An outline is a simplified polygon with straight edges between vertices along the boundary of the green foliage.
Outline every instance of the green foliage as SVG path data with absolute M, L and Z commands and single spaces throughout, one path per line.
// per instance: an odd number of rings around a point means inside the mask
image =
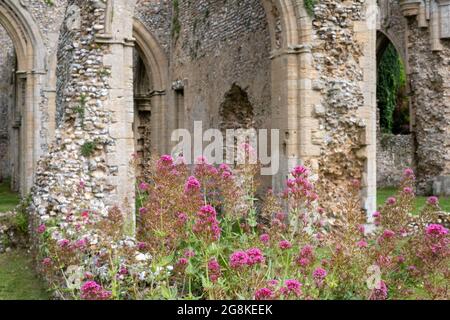
M 409 122 L 409 110 L 406 99 L 401 95 L 404 91 L 406 83 L 406 74 L 404 65 L 394 46 L 391 43 L 387 48 L 382 57 L 378 67 L 377 92 L 377 97 L 380 114 L 380 124 L 383 131 L 387 133 L 392 133 L 399 130 L 401 126 L 403 126 Z
M 95 141 L 87 141 L 89 142 L 85 142 L 81 147 L 81 155 L 87 158 L 92 156 L 97 146 L 97 142 Z
M 316 0 L 304 0 L 304 6 L 308 14 L 312 17 L 315 15 L 314 12 L 314 8 L 316 4 Z
M 14 218 L 14 224 L 19 232 L 20 232 L 25 235 L 29 234 L 28 233 L 29 223 L 29 218 L 28 207 L 30 206 L 32 199 L 31 200 L 31 195 L 30 195 L 24 199 L 16 209 L 16 214 Z
M 52 0 L 43 0 L 43 2 L 49 6 L 54 6 L 54 1 Z
M 176 40 L 177 40 L 181 31 L 181 24 L 179 20 L 179 15 L 180 11 L 179 4 L 179 0 L 174 0 L 173 3 L 173 10 L 172 29 L 172 37 Z

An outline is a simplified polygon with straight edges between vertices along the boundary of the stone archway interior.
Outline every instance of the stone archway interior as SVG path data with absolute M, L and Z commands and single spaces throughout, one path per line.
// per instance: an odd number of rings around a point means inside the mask
M 405 63 L 401 57 L 400 53 L 396 47 L 387 36 L 378 31 L 377 38 L 377 118 L 377 182 L 378 188 L 385 188 L 398 187 L 401 181 L 403 169 L 410 167 L 414 167 L 415 159 L 415 148 L 414 137 L 411 131 L 411 120 L 412 114 L 410 106 L 410 101 L 407 93 L 408 87 Z
M 151 101 L 152 95 L 152 88 L 151 77 L 144 63 L 139 49 L 134 49 L 133 58 L 133 69 L 134 101 L 134 121 L 133 128 L 135 140 L 135 148 L 138 161 L 137 176 L 141 175 L 146 163 L 150 160 L 151 154 L 151 123 L 152 105 Z
M 0 49 L 0 182 L 10 182 L 11 190 L 16 192 L 20 191 L 20 131 L 19 133 L 21 112 L 18 106 L 16 99 L 16 76 L 17 60 L 13 44 L 11 39 L 4 28 L 0 24 L 0 41 L 2 45 Z

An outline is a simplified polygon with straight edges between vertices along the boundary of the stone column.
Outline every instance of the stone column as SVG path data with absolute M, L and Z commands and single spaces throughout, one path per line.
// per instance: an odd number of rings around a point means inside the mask
M 104 56 L 104 64 L 111 67 L 109 98 L 106 102 L 106 106 L 111 112 L 113 119 L 108 131 L 116 144 L 107 151 L 107 165 L 111 168 L 115 168 L 116 175 L 108 177 L 110 185 L 115 186 L 116 190 L 110 196 L 110 203 L 119 206 L 125 216 L 125 233 L 133 236 L 135 232 L 135 191 L 136 177 L 135 168 L 129 164 L 135 151 L 135 145 L 133 129 L 134 116 L 133 85 L 133 52 L 134 42 L 132 38 L 132 31 L 135 1 L 123 0 L 115 0 L 111 9 L 111 34 L 104 37 L 100 42 L 109 45 L 109 53 Z

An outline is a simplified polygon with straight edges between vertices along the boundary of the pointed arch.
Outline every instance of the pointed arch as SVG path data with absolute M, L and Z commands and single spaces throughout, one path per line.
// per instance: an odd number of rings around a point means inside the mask
M 41 102 L 41 92 L 44 88 L 45 84 L 45 77 L 47 74 L 47 56 L 43 39 L 38 27 L 29 13 L 23 5 L 19 1 L 7 0 L 0 1 L 0 23 L 5 29 L 12 41 L 14 46 L 17 58 L 17 88 L 19 88 L 16 99 L 16 103 L 21 113 L 20 135 L 18 148 L 21 155 L 20 164 L 20 190 L 24 196 L 31 188 L 33 181 L 33 177 L 38 159 L 42 153 L 40 137 L 39 133 L 41 129 L 40 113 L 39 106 Z

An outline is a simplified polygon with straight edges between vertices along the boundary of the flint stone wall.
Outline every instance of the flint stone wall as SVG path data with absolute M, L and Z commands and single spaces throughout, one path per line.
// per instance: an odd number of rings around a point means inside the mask
M 399 187 L 405 168 L 414 168 L 415 164 L 414 157 L 415 159 L 415 152 L 414 139 L 413 135 L 403 135 L 381 134 L 378 140 L 377 151 L 377 184 L 378 188 L 395 187 Z

